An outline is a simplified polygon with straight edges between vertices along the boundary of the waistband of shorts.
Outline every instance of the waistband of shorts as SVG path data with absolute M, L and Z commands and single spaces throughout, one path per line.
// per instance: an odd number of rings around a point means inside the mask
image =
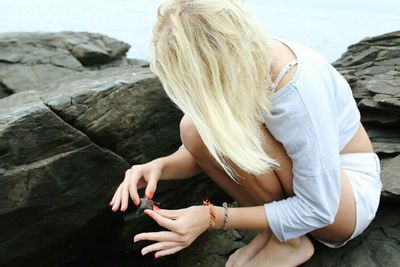
M 340 154 L 341 166 L 345 168 L 347 167 L 351 169 L 357 168 L 361 168 L 365 170 L 369 170 L 376 171 L 380 174 L 381 170 L 380 164 L 380 160 L 377 154 L 373 152 L 357 152 L 353 153 L 348 153 Z

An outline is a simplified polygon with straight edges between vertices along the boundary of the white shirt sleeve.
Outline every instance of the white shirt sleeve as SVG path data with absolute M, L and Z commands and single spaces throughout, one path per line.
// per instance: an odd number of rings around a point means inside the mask
M 292 161 L 293 175 L 293 189 L 295 195 L 286 199 L 265 204 L 264 208 L 272 231 L 280 241 L 284 241 L 299 237 L 314 230 L 328 225 L 332 223 L 337 212 L 340 199 L 340 168 L 338 118 L 335 101 L 334 92 L 327 92 L 327 90 L 301 91 L 292 83 L 279 96 L 279 101 L 275 101 L 271 114 L 265 116 L 265 121 L 268 128 L 277 140 L 281 142 Z

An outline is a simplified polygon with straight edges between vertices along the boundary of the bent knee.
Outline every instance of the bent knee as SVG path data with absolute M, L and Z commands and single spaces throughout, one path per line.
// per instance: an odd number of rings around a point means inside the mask
M 200 135 L 197 130 L 192 120 L 186 115 L 184 115 L 180 123 L 180 134 L 181 140 L 185 147 L 191 154 L 195 154 L 201 152 L 205 147 Z

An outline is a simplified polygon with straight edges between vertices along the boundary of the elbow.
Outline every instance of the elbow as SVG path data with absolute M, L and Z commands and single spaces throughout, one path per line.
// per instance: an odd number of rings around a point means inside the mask
M 320 218 L 321 222 L 325 225 L 323 226 L 328 226 L 334 223 L 335 217 L 335 215 L 331 214 L 326 214 L 328 215 L 321 216 Z
M 318 218 L 325 227 L 334 223 L 335 219 L 338 209 L 338 204 L 336 208 L 330 207 L 326 207 L 322 209 L 319 210 L 318 214 Z

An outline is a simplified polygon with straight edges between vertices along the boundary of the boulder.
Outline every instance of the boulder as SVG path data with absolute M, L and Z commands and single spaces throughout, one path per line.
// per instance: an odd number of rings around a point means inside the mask
M 336 61 L 333 64 L 336 68 L 347 80 L 350 84 L 353 91 L 353 95 L 357 102 L 361 113 L 361 120 L 373 142 L 374 150 L 382 157 L 392 157 L 400 153 L 399 139 L 400 135 L 400 31 L 396 31 L 378 36 L 366 38 L 355 44 L 350 46 L 346 52 Z
M 61 259 L 75 255 L 94 240 L 97 227 L 102 227 L 108 219 L 101 215 L 101 220 L 96 220 L 105 209 L 116 181 L 130 165 L 120 156 L 94 142 L 85 134 L 64 121 L 43 103 L 36 91 L 26 91 L 0 100 L 0 246 L 0 266 L 25 266 L 30 262 L 34 262 L 38 265 L 46 266 L 57 263 Z M 82 242 L 75 241 L 82 238 Z
M 172 153 L 180 145 L 179 124 L 182 115 L 169 100 L 156 76 L 146 68 L 128 65 L 124 67 L 111 67 L 99 70 L 89 70 L 60 79 L 47 86 L 40 91 L 28 90 L 0 99 L 0 196 L 0 256 L 0 266 L 25 266 L 32 262 L 38 266 L 53 266 L 68 262 L 80 256 L 96 244 L 103 244 L 107 252 L 135 251 L 132 241 L 133 234 L 150 223 L 143 224 L 143 220 L 135 216 L 135 209 L 131 202 L 129 211 L 113 213 L 108 204 L 117 187 L 122 180 L 127 169 L 134 164 L 138 164 Z M 196 203 L 209 196 L 222 196 L 220 189 L 203 175 L 188 180 L 164 183 L 160 183 L 154 199 L 162 203 L 162 207 L 186 207 Z
M 125 56 L 125 54 L 131 46 L 125 43 L 101 34 L 82 32 L 73 32 L 66 31 L 62 32 L 50 32 L 0 33 L 0 98 L 14 93 L 29 90 L 40 90 L 59 78 L 82 71 L 104 67 L 113 66 L 130 65 Z

